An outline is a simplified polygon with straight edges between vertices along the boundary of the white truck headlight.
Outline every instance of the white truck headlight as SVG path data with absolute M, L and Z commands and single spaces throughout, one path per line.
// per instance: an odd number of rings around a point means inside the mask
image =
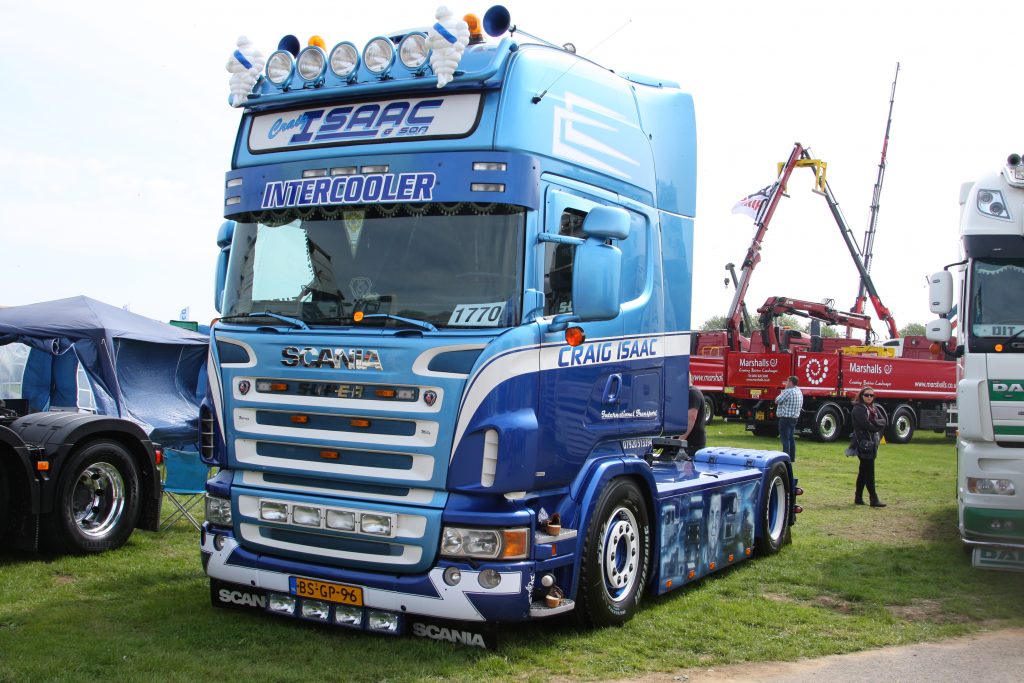
M 448 557 L 486 559 L 525 559 L 529 552 L 529 528 L 499 529 L 490 529 L 451 527 L 445 526 L 442 531 L 441 554 Z
M 228 526 L 232 524 L 231 500 L 211 495 L 206 495 L 205 500 L 205 517 L 206 521 L 212 524 Z
M 971 477 L 967 477 L 967 488 L 970 493 L 1000 495 L 1015 495 L 1015 487 L 1013 481 L 1008 479 L 977 478 Z

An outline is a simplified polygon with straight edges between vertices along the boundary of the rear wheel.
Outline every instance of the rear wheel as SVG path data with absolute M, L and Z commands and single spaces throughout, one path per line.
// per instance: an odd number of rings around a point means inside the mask
M 602 494 L 588 530 L 584 547 L 578 595 L 580 600 L 579 616 L 587 626 L 617 625 L 626 622 L 636 613 L 647 582 L 650 562 L 650 528 L 646 504 L 638 485 L 627 479 L 616 479 L 611 482 Z
M 122 546 L 132 532 L 138 520 L 140 504 L 140 488 L 138 471 L 134 461 L 126 449 L 116 441 L 102 440 L 90 443 L 73 452 L 63 469 L 56 490 L 53 511 L 43 517 L 43 540 L 50 551 L 77 554 L 97 553 Z
M 824 442 L 833 442 L 839 437 L 842 426 L 842 419 L 839 410 L 833 406 L 823 406 L 817 412 L 814 425 L 814 433 L 817 440 Z
M 775 463 L 766 477 L 767 485 L 760 512 L 761 532 L 755 543 L 757 551 L 764 556 L 777 553 L 787 541 L 789 533 L 789 514 L 792 507 L 791 483 L 788 470 L 783 463 Z
M 916 425 L 913 410 L 908 406 L 904 405 L 897 408 L 887 428 L 887 440 L 892 443 L 903 444 L 910 442 L 912 438 Z

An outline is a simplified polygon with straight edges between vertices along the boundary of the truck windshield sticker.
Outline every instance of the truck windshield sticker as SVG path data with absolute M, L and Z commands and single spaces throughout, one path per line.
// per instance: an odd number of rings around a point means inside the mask
M 261 208 L 266 209 L 371 203 L 410 202 L 428 202 L 432 200 L 436 177 L 434 173 L 421 173 L 377 174 L 311 178 L 269 182 L 264 189 Z
M 502 323 L 505 306 L 505 302 L 460 304 L 454 309 L 448 322 L 448 326 L 491 327 L 497 327 Z
M 364 211 L 346 211 L 343 215 L 344 223 L 352 257 L 356 258 L 357 249 L 364 222 Z
M 313 146 L 336 146 L 369 141 L 388 142 L 442 136 L 451 137 L 468 135 L 475 127 L 481 100 L 480 94 L 460 94 L 440 97 L 399 99 L 312 109 L 300 109 L 254 116 L 248 138 L 249 149 L 253 152 L 264 152 Z

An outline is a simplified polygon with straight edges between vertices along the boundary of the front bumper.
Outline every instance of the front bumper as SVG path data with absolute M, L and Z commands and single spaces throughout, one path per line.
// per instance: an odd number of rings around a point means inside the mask
M 204 525 L 200 546 L 204 568 L 217 590 L 211 593 L 212 599 L 230 607 L 248 607 L 271 610 L 267 600 L 259 597 L 274 594 L 296 596 L 293 578 L 305 578 L 360 588 L 362 607 L 368 612 L 378 610 L 401 615 L 403 622 L 415 616 L 463 622 L 509 622 L 524 621 L 531 618 L 531 597 L 534 581 L 533 562 L 495 563 L 474 567 L 464 563 L 440 561 L 426 573 L 407 575 L 372 573 L 312 564 L 254 553 L 239 546 L 231 531 Z M 485 588 L 479 578 L 484 569 L 494 569 L 501 578 L 495 587 Z M 457 567 L 461 576 L 455 585 L 446 584 L 443 574 L 447 567 Z M 301 598 L 297 598 L 295 613 L 283 615 L 302 617 Z M 332 605 L 325 621 L 333 621 L 338 610 Z

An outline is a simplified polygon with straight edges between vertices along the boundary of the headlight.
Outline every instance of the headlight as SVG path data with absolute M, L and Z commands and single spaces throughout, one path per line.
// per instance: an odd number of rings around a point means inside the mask
M 456 557 L 486 559 L 525 559 L 529 552 L 529 530 L 525 528 L 507 529 L 486 529 L 446 527 L 442 531 L 441 554 L 450 557 Z
M 999 218 L 1009 220 L 1011 217 L 1008 211 L 1002 194 L 1000 190 L 979 189 L 977 196 L 977 207 L 980 212 L 985 215 Z
M 363 533 L 370 534 L 387 536 L 391 535 L 392 527 L 391 518 L 386 515 L 371 514 L 363 513 L 360 518 L 360 528 Z
M 265 501 L 260 501 L 260 518 L 265 521 L 278 522 L 287 522 L 288 516 L 288 504 Z
M 215 496 L 207 495 L 205 499 L 205 518 L 208 523 L 227 526 L 232 525 L 231 500 Z
M 970 493 L 1001 495 L 1015 495 L 1015 487 L 1013 481 L 1008 479 L 999 479 L 979 478 L 967 477 L 967 488 Z
M 296 66 L 299 75 L 305 83 L 311 83 L 322 77 L 326 69 L 326 57 L 323 51 L 319 47 L 311 46 L 304 49 L 299 55 Z
M 395 50 L 391 41 L 386 38 L 379 37 L 370 41 L 365 47 L 363 51 L 362 60 L 366 68 L 372 73 L 379 76 L 383 76 L 389 71 L 395 60 Z
M 279 87 L 287 84 L 291 77 L 294 69 L 294 61 L 292 56 L 289 52 L 282 50 L 278 50 L 271 55 L 266 64 L 265 71 L 267 79 L 274 85 Z
M 354 73 L 359 64 L 360 60 L 359 53 L 356 47 L 350 42 L 341 42 L 332 49 L 329 60 L 330 67 L 334 74 L 340 78 L 347 78 Z
M 429 56 L 430 50 L 428 46 L 426 36 L 420 33 L 412 33 L 403 38 L 399 46 L 399 56 L 400 60 L 405 67 L 411 70 L 417 70 L 425 64 Z
M 292 510 L 292 520 L 294 524 L 305 526 L 319 527 L 321 519 L 321 510 L 315 507 L 295 505 Z

